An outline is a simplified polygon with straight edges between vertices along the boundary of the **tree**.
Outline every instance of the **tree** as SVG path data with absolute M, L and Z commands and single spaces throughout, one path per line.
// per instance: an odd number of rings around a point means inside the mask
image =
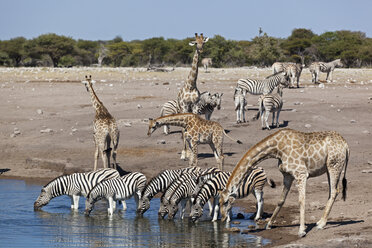
M 304 56 L 310 52 L 310 48 L 312 44 L 311 40 L 315 35 L 311 30 L 307 29 L 294 29 L 289 37 L 281 43 L 281 47 L 284 51 L 285 55 L 287 55 L 291 61 L 304 63 Z
M 275 61 L 282 60 L 283 56 L 283 52 L 281 48 L 280 47 L 280 40 L 273 37 L 269 37 L 265 32 L 264 35 L 263 35 L 259 37 L 255 37 L 252 41 L 251 45 L 249 49 L 248 54 L 249 59 L 253 64 L 263 66 L 268 66 L 272 65 Z
M 25 57 L 26 56 L 25 45 L 27 41 L 24 37 L 17 37 L 19 38 L 10 39 L 12 40 L 2 42 L 2 50 L 7 54 L 8 58 L 12 60 L 14 66 L 19 66 L 21 62 Z
M 123 42 L 113 43 L 108 45 L 108 56 L 115 67 L 116 66 L 121 66 L 122 61 L 125 56 L 129 54 L 129 48 L 127 43 L 122 41 Z
M 49 55 L 52 60 L 55 67 L 58 66 L 59 61 L 62 56 L 74 54 L 74 49 L 75 41 L 71 38 L 64 36 L 59 36 L 55 34 L 52 33 L 50 34 L 41 35 L 34 40 L 35 50 L 34 52 L 41 54 L 45 54 Z

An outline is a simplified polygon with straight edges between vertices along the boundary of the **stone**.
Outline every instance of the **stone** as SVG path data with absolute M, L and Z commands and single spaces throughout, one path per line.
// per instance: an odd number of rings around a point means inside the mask
M 362 170 L 362 173 L 372 173 L 372 170 Z
M 362 131 L 363 134 L 369 134 L 371 133 L 367 130 Z
M 324 83 L 321 83 L 321 85 L 320 83 L 318 87 L 322 89 L 326 88 L 325 87 Z
M 52 133 L 53 131 L 53 130 L 49 128 L 45 128 L 47 129 L 40 130 L 40 133 Z
M 368 161 L 368 163 L 367 161 L 368 165 L 372 165 L 372 161 Z
M 350 120 L 350 123 L 356 123 L 357 121 L 353 119 L 354 120 Z
M 142 108 L 142 105 L 138 104 L 137 107 L 138 109 Z
M 43 114 L 43 110 L 39 109 L 38 108 L 36 112 L 38 112 L 36 113 L 40 115 Z
M 133 125 L 129 122 L 125 122 L 123 125 L 126 127 L 131 127 Z
M 157 144 L 166 144 L 166 141 L 164 140 L 159 140 L 158 139 Z
M 237 225 L 241 223 L 242 222 L 236 221 L 234 221 L 230 223 L 235 224 Z
M 244 219 L 244 215 L 242 213 L 238 213 L 237 215 L 237 219 Z
M 310 128 L 311 126 L 311 124 L 305 124 L 306 129 L 307 128 Z
M 230 228 L 226 228 L 225 231 L 230 232 L 239 232 L 240 234 L 240 229 L 236 227 L 232 227 Z

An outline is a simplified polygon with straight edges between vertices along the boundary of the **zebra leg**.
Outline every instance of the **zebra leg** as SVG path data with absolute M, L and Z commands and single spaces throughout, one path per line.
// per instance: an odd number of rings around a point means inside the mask
M 282 109 L 278 109 L 276 117 L 276 126 L 278 129 L 280 125 L 279 124 L 279 117 L 281 110 Z
M 211 217 L 213 213 L 214 207 L 214 202 L 212 202 L 212 199 L 210 199 L 206 202 L 208 203 L 209 213 L 208 215 Z
M 328 80 L 330 73 L 330 71 L 327 72 L 326 81 L 329 82 Z
M 236 123 L 240 123 L 241 121 L 241 114 L 240 116 L 241 109 L 240 111 L 240 106 L 238 106 L 238 108 L 236 110 Z
M 274 110 L 272 113 L 272 127 L 274 127 L 275 115 L 276 112 Z
M 219 214 L 219 197 L 216 197 L 214 200 L 214 214 L 212 219 L 212 223 L 213 222 L 217 221 Z
M 109 205 L 108 211 L 108 215 L 113 215 L 114 210 L 115 206 L 115 200 L 114 202 L 113 197 L 109 197 L 108 199 Z
M 126 211 L 127 209 L 127 205 L 125 201 L 126 200 L 122 200 L 121 203 L 122 203 L 123 211 Z
M 79 203 L 80 196 L 76 195 L 72 195 L 71 199 L 72 205 L 71 204 L 71 209 L 76 211 L 77 209 L 78 211 Z
M 186 208 L 187 199 L 182 199 L 180 203 L 181 209 L 180 214 L 180 218 L 183 219 L 184 219 Z
M 271 111 L 265 110 L 265 114 L 264 118 L 266 127 L 269 131 L 270 129 L 270 128 L 268 124 L 268 119 L 270 112 Z
M 170 130 L 168 125 L 164 125 L 164 134 L 168 135 L 169 134 L 169 130 Z
M 113 211 L 115 211 L 116 210 L 116 206 L 117 202 L 115 201 L 113 201 Z
M 263 212 L 263 206 L 264 202 L 263 195 L 263 191 L 261 190 L 255 189 L 254 192 L 257 202 L 256 216 L 254 220 L 257 221 L 260 219 L 261 219 Z

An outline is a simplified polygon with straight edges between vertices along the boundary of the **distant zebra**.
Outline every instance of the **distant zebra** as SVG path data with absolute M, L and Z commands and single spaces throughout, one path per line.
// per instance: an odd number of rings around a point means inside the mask
M 200 100 L 194 105 L 192 111 L 194 114 L 198 114 L 200 115 L 204 114 L 206 120 L 210 120 L 212 114 L 215 108 L 216 108 L 216 106 L 219 111 L 221 107 L 222 97 L 223 93 L 219 94 L 220 93 L 216 93 L 212 95 L 211 96 L 209 92 L 202 92 L 200 96 Z M 205 93 L 207 97 L 202 97 Z
M 290 78 L 290 87 L 294 87 L 294 82 L 296 79 L 297 83 L 297 88 L 299 88 L 299 80 L 302 70 L 305 66 L 304 64 L 295 63 L 291 62 L 275 62 L 272 66 L 273 72 L 274 74 L 280 72 L 287 72 Z
M 105 179 L 118 178 L 120 177 L 119 173 L 116 169 L 106 168 L 84 173 L 76 173 L 69 175 L 64 175 L 56 178 L 47 184 L 42 188 L 41 193 L 37 199 L 34 204 L 34 209 L 38 210 L 49 203 L 50 200 L 58 196 L 65 195 L 69 195 L 71 198 L 71 209 L 77 210 L 79 206 L 79 200 L 80 196 L 86 197 L 91 189 L 96 185 Z
M 247 104 L 245 97 L 243 93 L 243 89 L 238 87 L 236 87 L 234 93 L 234 99 L 235 109 L 237 117 L 237 121 L 235 122 L 239 123 L 246 122 L 245 119 L 245 107 Z
M 116 201 L 119 200 L 121 201 L 129 198 L 134 195 L 138 208 L 138 201 L 141 197 L 141 193 L 145 187 L 146 183 L 146 177 L 141 173 L 137 172 L 133 172 L 126 175 L 122 177 L 105 180 L 95 186 L 89 193 L 87 197 L 85 212 L 86 215 L 89 215 L 93 208 L 95 203 L 103 198 L 109 201 L 108 215 L 112 215 L 115 209 Z
M 175 181 L 183 173 L 204 173 L 204 171 L 218 170 L 217 168 L 213 168 L 204 170 L 202 170 L 198 167 L 188 167 L 184 168 L 175 170 L 165 170 L 159 173 L 157 176 L 153 177 L 145 187 L 142 193 L 142 196 L 139 202 L 137 209 L 137 213 L 142 214 L 146 212 L 150 207 L 150 201 L 157 193 L 165 191 L 171 183 Z
M 343 67 L 344 65 L 339 58 L 335 60 L 327 63 L 323 62 L 313 62 L 309 67 L 310 72 L 312 76 L 312 82 L 314 83 L 318 83 L 319 77 L 320 72 L 327 73 L 326 81 L 328 81 L 328 77 L 332 83 L 332 78 L 334 69 L 338 67 Z
M 288 66 L 289 65 L 294 64 L 296 63 L 290 62 L 275 62 L 275 64 L 274 62 L 272 66 L 273 72 L 273 74 L 277 74 L 275 73 L 286 71 L 286 70 Z
M 261 114 L 261 117 L 262 129 L 265 129 L 265 127 L 269 130 L 271 129 L 270 128 L 268 124 L 268 118 L 270 113 L 272 113 L 272 126 L 274 126 L 275 113 L 277 113 L 276 116 L 276 122 L 275 127 L 279 127 L 279 117 L 283 104 L 282 96 L 283 92 L 283 89 L 281 85 L 278 85 L 280 86 L 276 86 L 277 90 L 275 93 L 273 92 L 269 94 L 265 94 L 260 96 L 259 99 L 259 110 L 256 116 L 257 120 Z M 265 121 L 265 126 L 264 124 Z
M 179 104 L 177 100 L 171 100 L 167 102 L 163 105 L 163 106 L 161 110 L 160 116 L 164 116 L 173 114 L 180 113 L 180 108 Z M 169 134 L 169 130 L 170 130 L 168 125 L 164 125 L 164 132 L 165 134 Z
M 194 173 L 182 173 L 178 179 L 171 184 L 169 186 L 164 193 L 161 198 L 161 202 L 160 207 L 158 212 L 160 217 L 163 218 L 168 214 L 168 219 L 173 219 L 178 210 L 178 205 L 180 202 L 181 208 L 180 216 L 183 220 L 185 213 L 185 207 L 187 202 L 191 197 L 194 192 L 196 186 L 196 182 L 197 175 Z
M 206 73 L 208 72 L 208 67 L 211 66 L 212 66 L 213 62 L 212 64 L 212 59 L 210 58 L 203 58 L 201 62 L 204 68 Z
M 218 217 L 219 209 L 219 192 L 225 188 L 227 181 L 232 172 L 222 172 L 214 174 L 215 176 L 206 181 L 200 189 L 194 198 L 193 203 L 191 210 L 190 216 L 194 222 L 203 215 L 203 207 L 208 199 L 214 196 L 214 213 L 212 221 L 216 221 Z M 263 211 L 263 188 L 267 180 L 266 175 L 264 171 L 261 167 L 257 167 L 250 172 L 242 183 L 240 187 L 236 191 L 236 198 L 242 198 L 248 196 L 250 192 L 254 192 L 254 195 L 257 201 L 257 211 L 256 215 L 255 220 L 261 218 Z M 231 211 L 231 204 L 235 201 L 231 198 L 231 203 L 229 200 L 228 212 L 230 217 Z M 269 180 L 268 184 L 272 187 L 275 187 L 275 183 L 271 180 Z M 229 217 L 227 221 L 230 221 Z

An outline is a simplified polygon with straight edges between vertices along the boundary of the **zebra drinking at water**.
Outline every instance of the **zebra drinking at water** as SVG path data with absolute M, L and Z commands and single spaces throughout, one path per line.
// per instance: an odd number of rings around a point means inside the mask
M 38 210 L 49 203 L 50 200 L 58 196 L 65 195 L 69 195 L 71 198 L 71 208 L 77 211 L 79 204 L 79 200 L 80 196 L 86 197 L 91 189 L 96 185 L 102 181 L 106 179 L 119 178 L 120 176 L 118 171 L 114 169 L 109 168 L 105 168 L 85 173 L 76 173 L 69 175 L 64 175 L 56 178 L 47 184 L 42 188 L 41 193 L 37 199 L 34 204 L 34 209 Z
M 269 130 L 271 129 L 270 128 L 268 124 L 268 118 L 270 113 L 272 113 L 272 126 L 274 126 L 275 112 L 276 114 L 276 122 L 275 127 L 279 127 L 279 117 L 283 104 L 282 96 L 283 92 L 283 87 L 280 85 L 276 86 L 277 90 L 275 93 L 273 92 L 269 94 L 265 94 L 260 96 L 259 99 L 259 110 L 256 116 L 257 120 L 261 114 L 261 117 L 262 129 L 265 129 L 265 127 Z M 265 124 L 264 126 L 264 122 L 265 120 Z
M 183 173 L 180 177 L 169 186 L 161 198 L 161 204 L 158 212 L 160 217 L 164 218 L 167 213 L 168 215 L 168 219 L 173 219 L 178 210 L 178 205 L 181 204 L 181 209 L 180 216 L 183 220 L 185 213 L 185 207 L 187 202 L 191 197 L 194 192 L 196 186 L 196 182 L 197 174 L 193 173 Z
M 310 72 L 312 76 L 312 82 L 314 83 L 318 83 L 319 76 L 320 72 L 327 73 L 326 81 L 328 81 L 328 77 L 332 83 L 332 78 L 334 69 L 338 67 L 343 67 L 344 65 L 339 58 L 335 60 L 327 63 L 323 62 L 313 62 L 309 67 Z
M 108 214 L 112 215 L 115 209 L 117 199 L 121 201 L 129 198 L 134 195 L 135 200 L 138 208 L 138 202 L 141 197 L 141 194 L 146 184 L 146 177 L 141 173 L 137 172 L 133 172 L 119 178 L 105 180 L 95 186 L 89 193 L 87 197 L 85 212 L 86 215 L 89 215 L 93 208 L 95 203 L 100 200 L 104 198 L 109 202 Z
M 203 207 L 208 199 L 214 196 L 214 213 L 212 221 L 216 221 L 218 217 L 219 209 L 219 192 L 225 188 L 227 181 L 232 172 L 222 172 L 218 173 L 215 173 L 215 176 L 206 181 L 194 197 L 192 205 L 191 210 L 190 216 L 194 222 L 203 215 Z M 232 198 L 228 210 L 231 215 L 231 210 L 232 204 L 236 198 L 242 198 L 248 196 L 250 192 L 254 192 L 254 195 L 257 201 L 257 210 L 255 220 L 261 218 L 263 211 L 263 188 L 267 180 L 266 175 L 264 171 L 261 167 L 257 167 L 251 171 L 238 189 L 236 189 L 236 194 L 234 200 Z M 271 180 L 269 180 L 268 184 L 272 187 L 275 187 L 275 183 Z

